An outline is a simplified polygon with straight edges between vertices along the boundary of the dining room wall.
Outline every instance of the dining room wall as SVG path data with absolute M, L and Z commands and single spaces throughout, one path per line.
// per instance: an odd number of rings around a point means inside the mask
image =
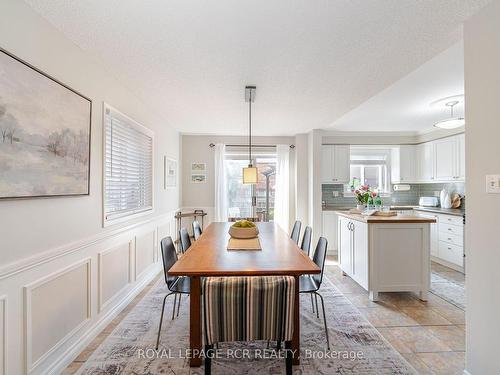
M 233 144 L 248 144 L 248 136 L 231 136 L 199 135 L 183 134 L 181 137 L 181 172 L 182 188 L 181 199 L 183 210 L 204 209 L 208 214 L 206 223 L 209 223 L 213 218 L 215 203 L 214 158 L 214 149 L 209 146 L 210 144 L 223 143 L 228 145 Z M 252 138 L 252 144 L 258 147 L 258 145 L 271 145 L 282 144 L 295 145 L 295 137 L 281 136 L 256 136 Z M 290 204 L 290 221 L 292 224 L 295 219 L 295 149 L 291 149 L 290 156 L 290 192 L 289 196 Z M 206 183 L 191 183 L 191 163 L 206 163 Z
M 90 168 L 90 196 L 37 199 L 0 200 L 0 348 L 0 375 L 17 374 L 61 373 L 63 369 L 132 299 L 160 272 L 159 239 L 174 232 L 173 214 L 179 207 L 179 187 L 163 189 L 163 156 L 179 160 L 179 133 L 151 107 L 137 98 L 132 90 L 114 77 L 112 67 L 101 65 L 98 58 L 79 48 L 23 1 L 13 0 L 1 0 L 0 5 L 0 47 L 22 59 L 91 99 L 92 103 L 91 161 Z M 102 114 L 103 102 L 108 103 L 154 132 L 154 209 L 146 216 L 104 228 L 102 224 Z

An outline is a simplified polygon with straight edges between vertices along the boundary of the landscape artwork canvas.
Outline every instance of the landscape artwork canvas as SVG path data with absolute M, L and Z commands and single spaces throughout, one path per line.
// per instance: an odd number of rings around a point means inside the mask
M 81 195 L 89 194 L 90 133 L 91 101 L 78 93 L 4 51 L 0 49 L 0 199 L 38 197 Z

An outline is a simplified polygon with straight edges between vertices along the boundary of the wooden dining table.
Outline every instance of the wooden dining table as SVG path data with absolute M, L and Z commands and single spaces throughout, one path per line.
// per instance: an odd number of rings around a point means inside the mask
M 215 276 L 248 276 L 285 275 L 294 276 L 296 283 L 294 304 L 294 331 L 292 341 L 292 348 L 294 352 L 293 364 L 299 364 L 300 350 L 300 330 L 299 277 L 304 274 L 317 274 L 321 272 L 318 266 L 302 251 L 277 224 L 265 222 L 256 224 L 259 230 L 259 238 L 262 250 L 227 250 L 230 235 L 227 233 L 232 223 L 218 222 L 209 224 L 201 236 L 169 270 L 168 274 L 174 276 L 190 276 L 190 367 L 197 367 L 201 365 L 202 359 L 201 289 L 201 278 Z

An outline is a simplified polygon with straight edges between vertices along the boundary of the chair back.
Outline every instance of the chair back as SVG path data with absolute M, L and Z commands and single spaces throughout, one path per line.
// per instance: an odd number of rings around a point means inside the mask
M 212 345 L 219 342 L 266 340 L 275 341 L 291 341 L 293 334 L 294 300 L 296 284 L 293 276 L 258 276 L 256 277 L 209 277 L 202 280 L 203 313 L 205 338 L 205 345 Z
M 293 241 L 298 245 L 299 241 L 301 226 L 301 221 L 297 220 L 296 220 L 292 229 L 291 236 L 290 236 Z
M 180 242 L 181 246 L 181 252 L 183 253 L 187 251 L 191 245 L 191 240 L 186 228 L 182 227 L 179 231 Z
M 200 225 L 198 221 L 196 220 L 195 219 L 192 223 L 192 225 L 194 237 L 195 240 L 199 240 L 198 239 L 201 235 L 202 234 L 202 230 Z
M 161 249 L 163 265 L 164 275 L 167 286 L 170 289 L 177 280 L 179 278 L 176 276 L 168 276 L 168 270 L 176 263 L 177 259 L 177 255 L 175 247 L 171 237 L 169 236 L 161 239 Z
M 304 232 L 302 240 L 301 247 L 302 251 L 308 255 L 309 257 L 311 241 L 312 237 L 312 229 L 310 226 L 306 226 Z
M 326 257 L 327 249 L 328 242 L 326 238 L 320 237 L 317 244 L 314 254 L 313 258 L 313 262 L 320 268 L 321 272 L 320 274 L 316 274 L 312 275 L 313 279 L 317 282 L 319 288 L 321 284 L 323 276 Z

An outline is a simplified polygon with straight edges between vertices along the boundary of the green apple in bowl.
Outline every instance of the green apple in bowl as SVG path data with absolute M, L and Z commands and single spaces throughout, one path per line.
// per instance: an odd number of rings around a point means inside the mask
M 257 237 L 259 233 L 258 229 L 254 223 L 250 221 L 246 220 L 241 220 L 236 222 L 231 226 L 229 230 L 229 234 L 234 238 L 244 239 L 248 239 Z

